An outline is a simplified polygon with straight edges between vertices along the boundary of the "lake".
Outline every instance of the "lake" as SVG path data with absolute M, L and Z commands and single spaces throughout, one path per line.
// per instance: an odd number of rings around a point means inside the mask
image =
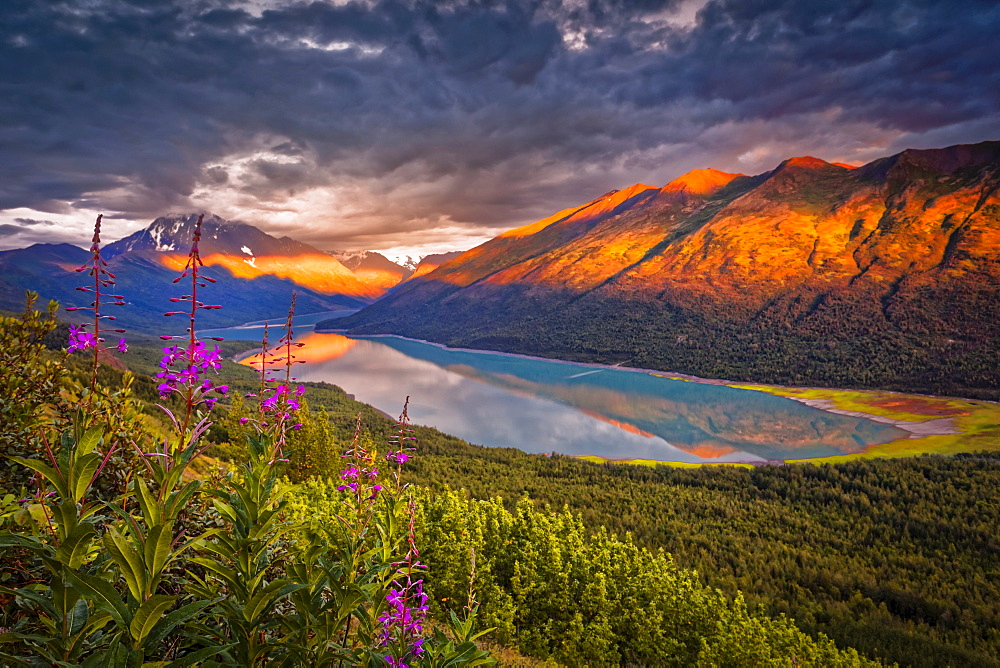
M 355 397 L 391 415 L 399 414 L 406 396 L 410 397 L 409 415 L 415 423 L 429 425 L 478 445 L 515 447 L 528 452 L 599 456 L 611 459 L 641 459 L 684 462 L 754 462 L 824 457 L 861 451 L 868 446 L 907 437 L 909 433 L 890 425 L 862 418 L 832 414 L 789 399 L 755 391 L 667 378 L 656 372 L 617 367 L 580 364 L 484 351 L 451 349 L 435 344 L 392 336 L 354 337 L 312 331 L 312 324 L 331 315 L 321 314 L 296 319 L 297 340 L 306 345 L 296 354 L 306 362 L 295 369 L 299 381 L 323 381 L 336 384 Z M 259 340 L 263 327 L 253 325 L 201 333 L 230 339 Z

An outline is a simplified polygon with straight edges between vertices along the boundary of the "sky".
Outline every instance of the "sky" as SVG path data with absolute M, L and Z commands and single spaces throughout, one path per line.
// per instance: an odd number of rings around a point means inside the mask
M 328 249 L 379 250 L 392 257 L 468 249 L 506 230 L 639 182 L 658 187 L 696 167 L 757 175 L 802 154 L 856 165 L 909 148 L 929 148 L 1000 139 L 1000 5 L 992 0 L 359 0 L 348 2 L 293 2 L 274 0 L 5 0 L 0 8 L 0 250 L 41 242 L 87 244 L 96 214 L 103 213 L 105 241 L 118 239 L 169 213 L 209 212 Z

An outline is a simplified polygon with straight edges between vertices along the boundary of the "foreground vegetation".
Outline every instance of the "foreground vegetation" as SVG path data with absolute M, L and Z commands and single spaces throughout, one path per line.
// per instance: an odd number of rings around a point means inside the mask
M 431 568 L 426 578 L 431 613 L 441 619 L 466 605 L 473 550 L 477 564 L 476 589 L 485 623 L 497 627 L 493 637 L 540 656 L 557 656 L 572 665 L 594 647 L 608 648 L 624 661 L 645 650 L 622 641 L 643 634 L 600 623 L 607 605 L 662 612 L 654 595 L 639 606 L 626 602 L 643 589 L 625 590 L 622 573 L 657 574 L 656 591 L 680 591 L 687 608 L 671 610 L 695 621 L 723 611 L 748 640 L 754 633 L 795 643 L 805 642 L 786 622 L 768 620 L 785 613 L 809 634 L 826 633 L 841 647 L 855 647 L 868 657 L 915 666 L 996 666 L 1000 638 L 998 610 L 1000 458 L 993 454 L 868 460 L 821 466 L 806 464 L 761 468 L 706 467 L 687 469 L 599 465 L 559 456 L 547 458 L 509 449 L 480 448 L 428 428 L 413 427 L 421 453 L 403 465 L 403 476 L 427 489 L 416 496 L 416 535 L 422 558 Z M 359 412 L 368 444 L 387 443 L 395 423 L 327 384 L 310 384 L 297 418 L 304 427 L 289 434 L 287 475 L 300 486 L 289 492 L 293 508 L 331 508 L 331 484 L 343 468 L 340 452 L 353 441 Z M 224 362 L 222 373 L 231 378 L 232 405 L 218 407 L 209 454 L 236 461 L 246 457 L 246 428 L 238 419 L 255 410 L 239 396 L 259 383 L 251 370 Z M 690 634 L 674 633 L 676 656 L 691 658 L 696 643 L 719 650 L 730 627 L 692 624 Z M 166 433 L 161 411 L 140 398 L 158 399 L 155 384 L 138 375 L 131 385 L 139 419 L 149 429 Z M 126 357 L 139 371 L 155 371 L 156 349 L 139 347 Z M 70 388 L 86 379 L 85 359 L 75 355 L 63 361 Z M 27 366 L 41 370 L 50 365 L 52 387 L 58 395 L 59 357 L 39 353 Z M 515 563 L 552 585 L 531 593 L 527 579 L 513 579 Z M 108 385 L 121 387 L 127 375 L 102 364 L 99 374 Z M 771 651 L 772 644 L 728 639 L 726 647 Z M 571 579 L 555 581 L 548 565 L 556 553 Z M 24 437 L 5 430 L 4 454 L 13 453 Z M 7 587 L 26 562 L 5 560 Z M 600 602 L 594 608 L 565 606 L 586 601 L 585 591 Z M 572 635 L 577 613 L 589 635 Z M 803 658 L 803 647 L 822 652 L 823 643 L 802 645 L 793 654 Z M 514 551 L 514 546 L 547 545 L 546 550 Z M 617 571 L 610 567 L 624 559 L 634 570 Z M 329 521 L 328 513 L 310 512 L 312 521 Z M 647 649 L 652 641 L 655 626 L 645 628 Z M 544 644 L 572 638 L 564 647 Z M 745 604 L 732 603 L 741 591 Z

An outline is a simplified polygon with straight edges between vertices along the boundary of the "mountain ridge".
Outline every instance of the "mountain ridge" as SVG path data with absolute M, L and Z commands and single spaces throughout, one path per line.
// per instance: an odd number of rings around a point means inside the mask
M 334 258 L 308 245 L 285 237 L 276 239 L 255 227 L 208 214 L 204 216 L 199 250 L 204 263 L 203 273 L 218 282 L 208 290 L 226 296 L 226 308 L 204 312 L 199 323 L 204 327 L 223 327 L 286 312 L 293 292 L 297 293 L 300 314 L 361 307 L 385 291 L 365 284 Z M 186 264 L 198 213 L 159 217 L 146 228 L 102 247 L 102 255 L 117 278 L 115 292 L 125 295 L 127 306 L 113 309 L 118 322 L 126 328 L 155 334 L 172 325 L 161 317 L 172 305 L 159 286 L 169 285 Z M 69 244 L 36 244 L 27 248 L 0 252 L 0 307 L 16 310 L 23 308 L 25 290 L 37 291 L 44 299 L 56 299 L 63 306 L 87 306 L 90 296 L 75 289 L 81 280 L 75 270 L 89 260 L 90 252 Z

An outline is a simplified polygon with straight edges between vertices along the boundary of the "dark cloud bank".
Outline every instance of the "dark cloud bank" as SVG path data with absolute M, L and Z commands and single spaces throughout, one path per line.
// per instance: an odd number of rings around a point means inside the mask
M 420 234 L 480 233 L 535 219 L 633 181 L 661 184 L 691 168 L 710 166 L 749 173 L 764 171 L 788 155 L 808 153 L 833 160 L 866 160 L 900 150 L 1000 138 L 1000 4 L 989 1 L 761 1 L 736 0 L 451 2 L 400 0 L 340 4 L 210 0 L 5 0 L 0 27 L 0 207 L 47 213 L 99 209 L 128 220 L 147 220 L 171 210 L 200 206 L 238 212 L 264 227 L 299 226 L 296 235 L 324 246 L 379 247 Z M 0 227 L 0 237 L 15 227 L 41 235 L 45 220 L 23 219 Z

